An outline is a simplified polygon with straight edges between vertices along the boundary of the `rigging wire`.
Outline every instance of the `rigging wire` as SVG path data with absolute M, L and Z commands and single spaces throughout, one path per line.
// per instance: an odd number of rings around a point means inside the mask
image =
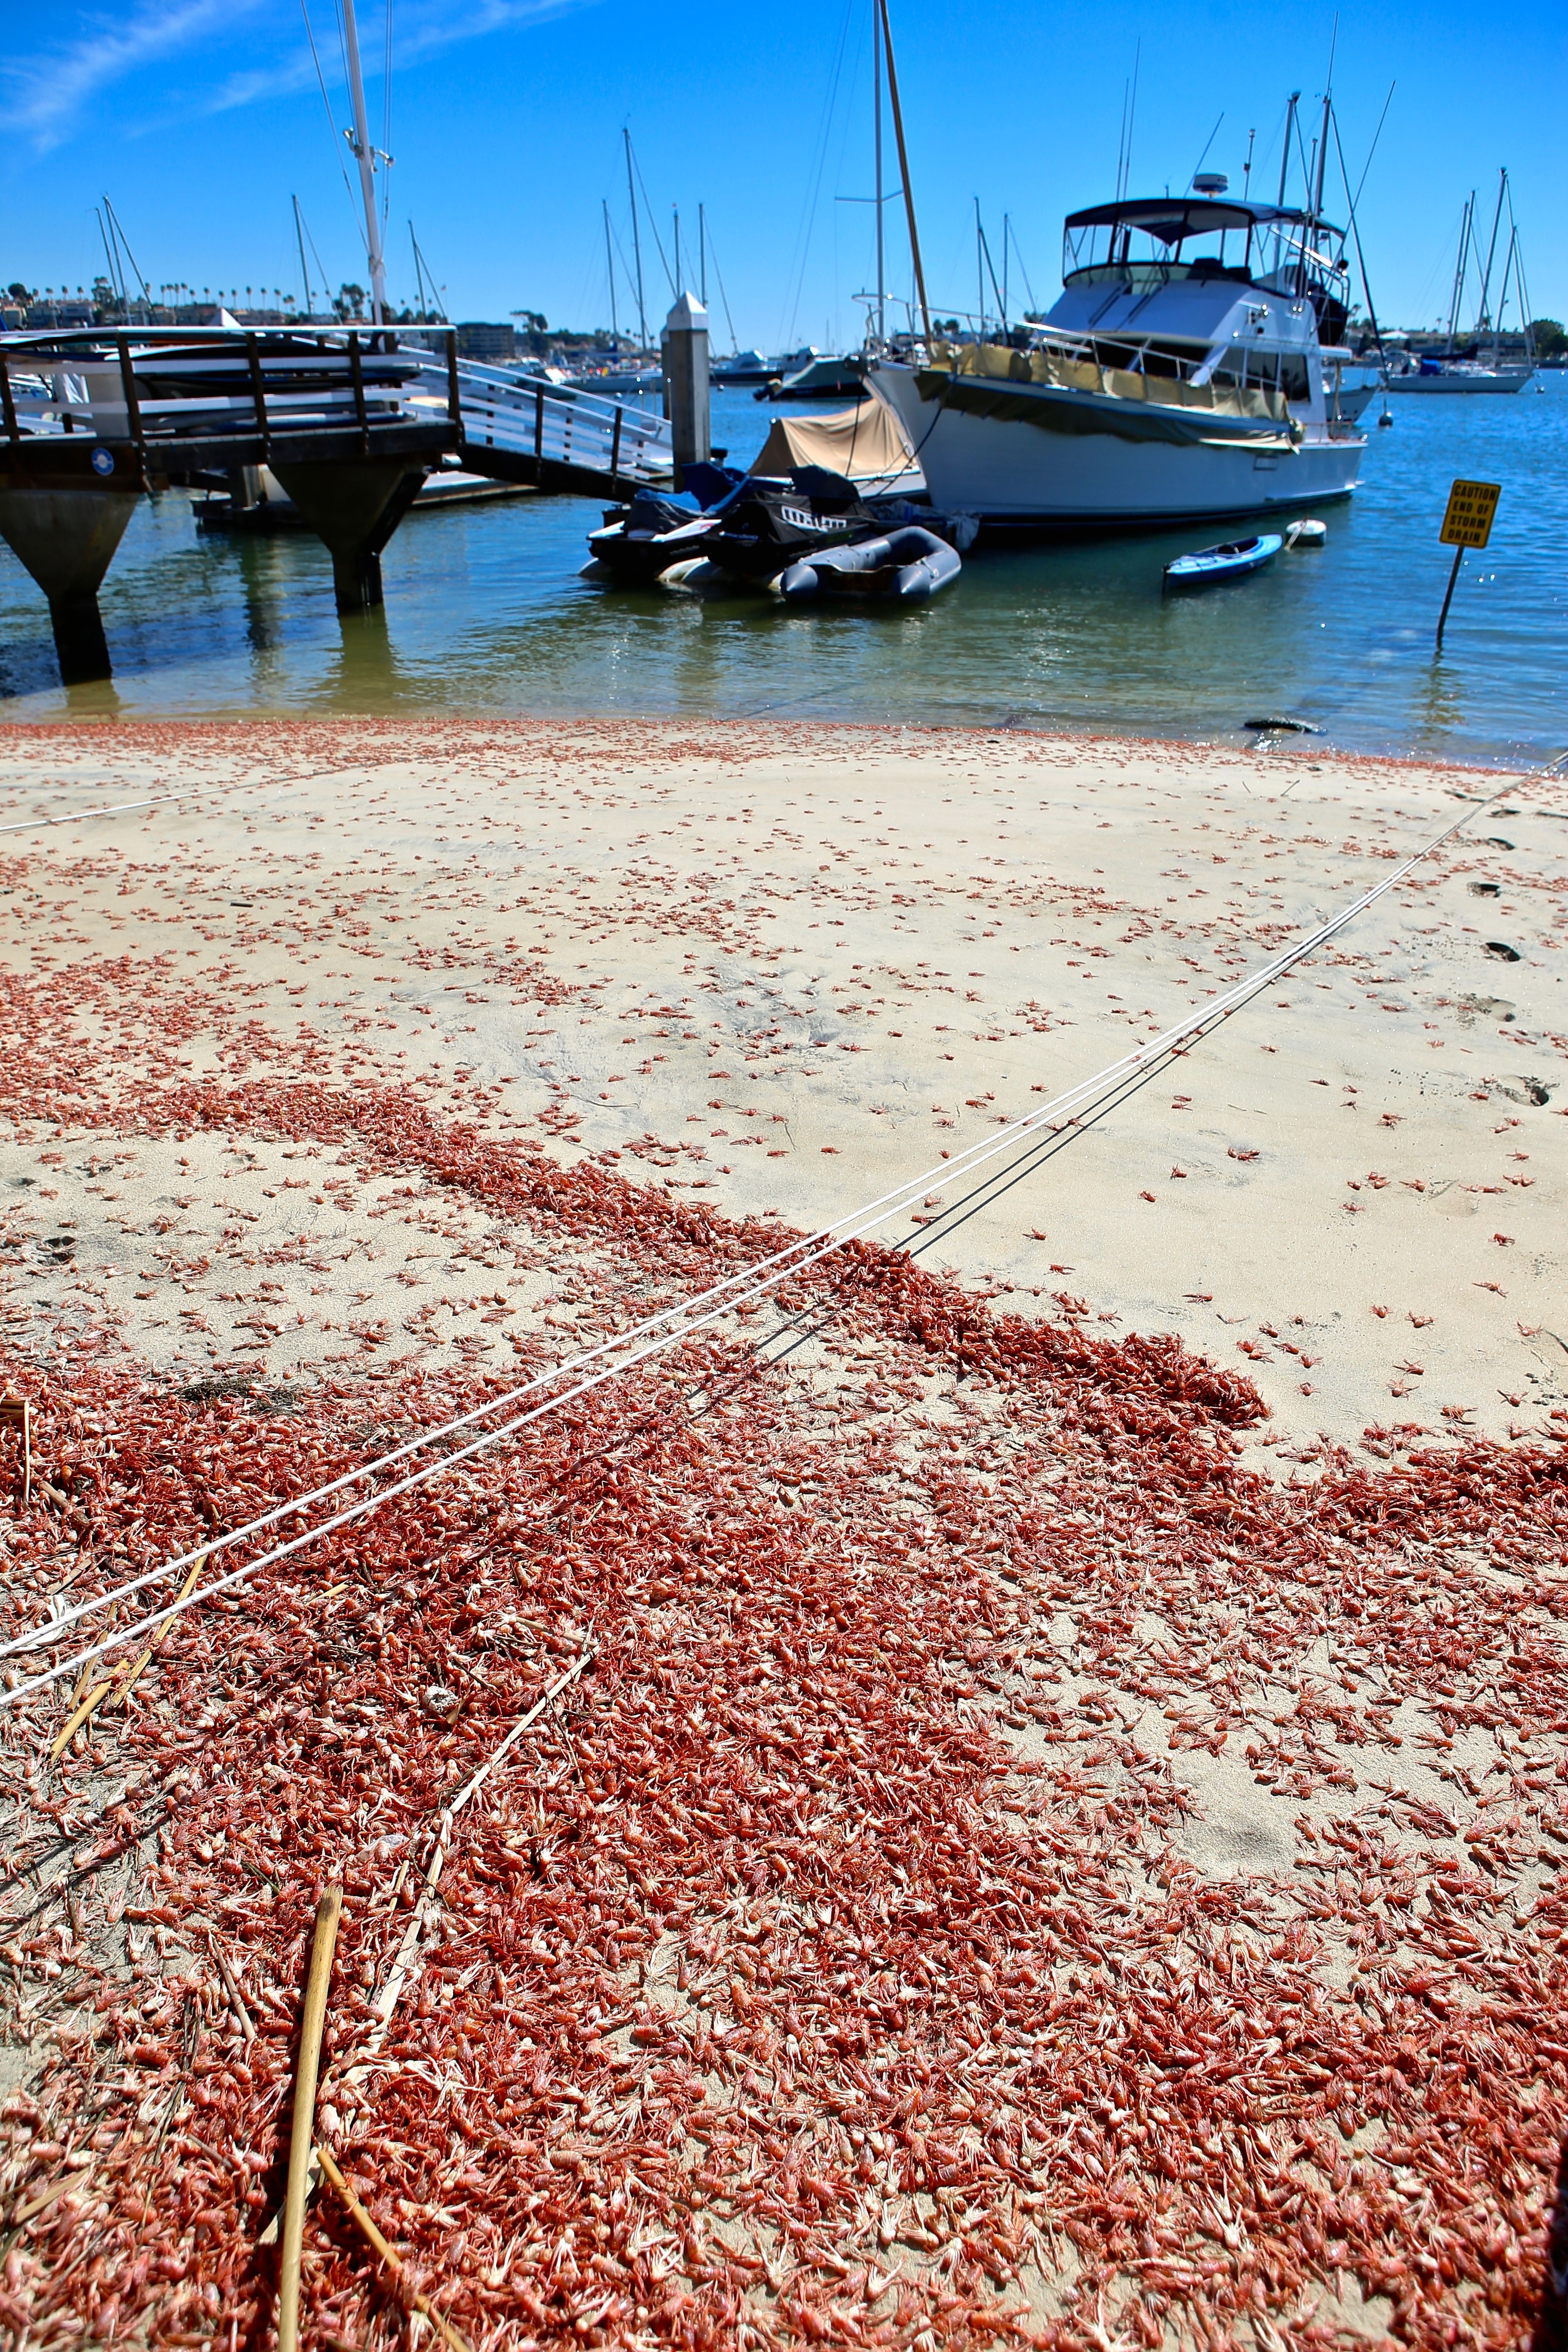
M 638 187 L 641 191 L 648 226 L 671 292 L 672 300 L 679 299 L 679 290 L 658 234 L 655 211 L 647 194 L 639 161 L 636 156 L 634 148 L 630 148 Z
M 1011 237 L 1012 250 L 1017 258 L 1031 311 L 1037 312 L 1039 307 L 1034 296 L 1032 287 L 1016 231 L 1008 216 L 1006 224 L 1006 234 Z
M 307 0 L 300 0 L 301 13 L 327 119 L 334 152 L 338 161 L 347 200 L 356 223 L 356 238 L 358 234 L 358 216 L 353 191 L 342 158 L 342 143 L 339 136 L 309 16 Z M 339 32 L 342 45 L 342 30 L 340 22 Z
M 723 307 L 730 335 L 731 352 L 739 352 L 739 345 L 710 229 L 708 229 L 706 238 L 707 254 L 712 264 Z
M 740 1307 L 765 1296 L 912 1207 L 932 1185 L 965 1176 L 1025 1142 L 1032 1155 L 1046 1129 L 1055 1132 L 1128 1082 L 1192 1044 L 1327 942 L 1399 883 L 1411 870 L 1493 804 L 1489 800 L 1468 810 L 1340 911 L 1154 1038 L 981 1141 L 868 1202 L 632 1326 L 626 1332 L 571 1357 L 523 1384 L 264 1514 L 0 1645 L 0 1658 L 43 1646 L 71 1625 L 337 1494 L 565 1379 L 573 1384 L 292 1537 L 129 1627 L 120 1626 L 100 1642 L 0 1695 L 0 1709 L 14 1706 L 198 1605 L 223 1593 L 400 1496 L 416 1489 L 674 1345 L 696 1336 Z
M 809 190 L 785 282 L 786 289 L 793 277 L 795 286 L 785 331 L 781 309 L 780 355 L 793 349 L 810 247 L 831 138 L 833 121 L 856 0 L 847 1 L 822 120 L 815 144 L 816 159 L 808 184 Z

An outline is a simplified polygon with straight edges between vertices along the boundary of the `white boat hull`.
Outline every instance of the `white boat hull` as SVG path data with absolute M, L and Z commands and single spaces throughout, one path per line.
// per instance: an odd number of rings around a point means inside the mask
M 1393 394 L 1516 394 L 1531 380 L 1533 371 L 1528 368 L 1473 372 L 1452 371 L 1390 376 L 1387 388 Z
M 1348 495 L 1357 486 L 1365 436 L 1310 426 L 1295 446 L 1273 434 L 1264 448 L 1249 441 L 1128 439 L 1110 430 L 1055 431 L 1032 423 L 975 414 L 922 400 L 911 369 L 885 362 L 872 366 L 868 379 L 875 394 L 893 410 L 924 471 L 932 504 L 945 512 L 973 515 L 994 528 L 1070 531 L 1194 523 L 1310 507 Z

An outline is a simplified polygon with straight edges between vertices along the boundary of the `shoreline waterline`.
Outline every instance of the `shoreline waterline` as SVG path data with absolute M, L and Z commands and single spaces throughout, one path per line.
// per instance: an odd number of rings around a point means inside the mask
M 765 598 L 621 590 L 583 576 L 595 501 L 535 495 L 406 517 L 384 555 L 384 607 L 344 621 L 335 612 L 326 553 L 307 533 L 201 534 L 183 496 L 142 503 L 110 572 L 100 603 L 116 677 L 100 688 L 61 689 L 43 599 L 7 550 L 0 550 L 0 726 L 74 719 L 491 717 L 827 719 L 1237 743 L 1249 719 L 1285 715 L 1308 724 L 1324 749 L 1500 767 L 1541 764 L 1568 743 L 1568 591 L 1539 516 L 1568 504 L 1568 380 L 1552 379 L 1545 394 L 1399 408 L 1393 432 L 1371 432 L 1359 490 L 1328 510 L 1324 546 L 1284 554 L 1254 577 L 1184 600 L 1162 595 L 1163 565 L 1176 554 L 1228 534 L 1218 528 L 972 552 L 954 587 L 931 606 L 909 612 L 782 609 Z M 1450 479 L 1462 474 L 1504 486 L 1490 548 L 1466 560 L 1442 657 L 1432 644 L 1449 561 L 1436 536 Z M 714 436 L 745 458 L 764 435 L 771 413 L 729 394 Z

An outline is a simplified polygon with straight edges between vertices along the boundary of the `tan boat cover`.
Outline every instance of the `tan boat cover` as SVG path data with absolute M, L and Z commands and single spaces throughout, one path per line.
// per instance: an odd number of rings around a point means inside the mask
M 915 472 L 911 452 L 895 416 L 881 402 L 870 398 L 855 407 L 834 415 L 800 418 L 777 417 L 750 470 L 752 475 L 785 476 L 796 467 L 814 464 L 854 480 L 891 477 L 906 469 Z

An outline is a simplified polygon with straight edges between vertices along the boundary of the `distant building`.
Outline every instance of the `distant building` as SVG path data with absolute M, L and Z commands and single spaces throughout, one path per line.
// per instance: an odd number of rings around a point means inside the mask
M 516 331 L 510 323 L 475 322 L 458 322 L 456 329 L 458 352 L 460 356 L 482 362 L 510 362 L 516 356 L 517 342 Z
M 92 326 L 95 322 L 94 306 L 89 299 L 73 298 L 32 302 L 27 309 L 26 324 L 32 329 L 58 329 Z

